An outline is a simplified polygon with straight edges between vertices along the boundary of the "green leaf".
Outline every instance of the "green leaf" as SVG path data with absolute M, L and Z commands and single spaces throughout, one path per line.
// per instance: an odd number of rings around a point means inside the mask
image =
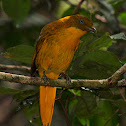
M 73 15 L 73 14 L 75 10 L 76 6 L 72 6 L 68 8 L 62 15 L 62 17 Z M 79 14 L 82 15 L 86 16 L 86 17 L 90 18 L 90 14 L 89 11 L 86 10 L 81 8 L 80 10 L 79 8 Z
M 81 97 L 78 98 L 78 100 L 75 110 L 76 115 L 80 118 L 85 118 L 86 119 L 91 117 L 94 116 L 97 106 L 96 99 L 95 95 L 94 95 L 90 92 L 86 91 L 82 90 L 84 91 L 81 91 Z
M 100 98 L 105 99 L 116 100 L 120 98 L 120 95 L 116 93 L 115 92 L 115 87 L 112 91 L 112 89 L 100 89 L 95 91 L 96 95 Z
M 82 37 L 81 38 L 81 39 L 78 51 L 77 52 L 77 56 L 81 56 L 82 55 L 89 50 L 89 45 L 94 42 L 97 38 L 95 35 L 96 34 L 89 33 L 87 34 Z
M 70 122 L 72 126 L 82 126 L 76 114 L 75 113 L 76 108 L 78 101 L 78 99 L 75 99 L 69 102 L 68 110 Z
M 20 90 L 8 88 L 2 87 L 0 87 L 0 94 L 15 94 L 20 92 Z
M 69 104 L 68 108 L 68 112 L 70 116 L 71 117 L 73 117 L 77 103 L 78 103 L 78 99 L 76 99 L 72 100 Z M 70 118 L 70 119 L 71 119 L 72 118 Z
M 82 125 L 83 126 L 90 126 L 90 123 L 88 119 L 80 118 L 78 118 L 78 119 Z
M 24 100 L 25 100 L 30 97 L 34 97 L 32 96 L 37 95 L 38 91 L 39 93 L 38 89 L 38 88 L 34 90 L 24 90 L 19 92 L 14 95 L 14 97 L 18 103 L 20 103 Z
M 117 34 L 110 36 L 112 39 L 121 39 L 126 40 L 126 35 L 124 33 L 121 33 Z
M 109 101 L 117 107 L 124 110 L 126 113 L 126 103 L 123 99 L 120 99 L 116 100 L 107 100 Z
M 65 90 L 62 94 L 62 98 L 61 98 L 64 105 L 65 105 L 67 97 L 72 98 L 74 97 L 74 95 L 72 91 L 71 90 L 67 91 L 69 90 Z M 61 91 L 63 90 L 57 90 L 56 94 L 57 96 L 61 95 Z
M 121 24 L 125 25 L 126 27 L 126 12 L 122 12 L 119 16 L 119 17 Z
M 13 98 L 17 100 L 17 102 L 20 102 L 18 103 L 22 102 L 22 101 L 30 96 L 34 96 L 35 95 L 39 92 L 38 89 L 39 88 L 37 88 L 33 90 L 20 90 L 3 87 L 0 87 L 0 94 L 13 94 Z
M 41 126 L 42 125 L 40 116 L 39 107 L 39 101 L 38 100 L 36 101 L 31 105 L 29 105 L 24 108 L 24 112 L 28 119 L 31 124 L 35 124 L 36 125 L 37 123 L 37 126 Z
M 69 75 L 73 78 L 80 78 L 97 79 L 101 79 L 106 78 L 112 75 L 115 71 L 121 67 L 121 65 L 117 57 L 117 56 L 110 52 L 100 50 L 96 50 L 96 51 L 89 52 L 84 55 L 84 54 L 81 56 L 77 57 L 74 61 L 74 62 L 69 71 Z
M 79 90 L 69 89 L 69 91 L 73 93 L 73 94 L 77 96 L 81 96 L 81 91 Z
M 14 99 L 16 99 L 16 101 L 20 104 L 17 106 L 17 110 L 14 111 L 16 112 L 22 110 L 22 108 L 23 108 L 26 115 L 28 119 L 31 124 L 39 124 L 37 125 L 41 126 L 41 121 L 39 111 L 39 101 L 37 96 L 36 100 L 34 97 L 34 99 L 32 98 L 36 95 L 38 95 L 38 89 L 34 90 L 22 90 L 24 91 L 20 90 L 13 89 L 2 87 L 0 87 L 0 94 L 4 94 L 4 95 L 8 94 L 12 94 Z M 30 99 L 31 97 L 31 101 Z
M 22 23 L 22 22 L 26 17 L 27 16 L 30 9 L 30 5 L 31 1 L 29 0 L 2 0 L 3 6 L 3 8 L 7 15 L 13 19 L 16 24 L 18 24 Z
M 7 58 L 11 58 L 10 59 L 18 61 L 23 63 L 30 64 L 31 64 L 32 58 L 34 52 L 34 48 L 32 46 L 22 45 L 17 45 L 19 46 L 12 47 L 6 50 L 6 52 L 2 54 Z
M 116 111 L 115 107 L 113 107 L 111 103 L 105 100 L 100 100 L 98 103 L 98 111 L 101 111 L 103 113 L 100 115 L 95 115 L 90 121 L 90 126 L 104 126 L 107 121 L 109 120 L 109 121 L 106 126 L 116 126 L 118 122 L 118 119 L 116 114 L 114 115 L 112 114 Z M 109 118 L 113 115 L 114 116 L 110 121 Z
M 40 113 L 37 117 L 34 117 L 34 119 L 32 121 L 33 126 L 42 126 L 42 122 L 40 117 Z M 39 107 L 39 106 L 38 105 L 38 107 Z M 36 115 L 35 114 L 35 116 L 36 116 Z
M 89 51 L 98 50 L 105 50 L 112 45 L 112 43 L 116 42 L 114 41 L 110 38 L 109 33 L 105 33 L 104 35 L 96 40 L 91 44 L 89 46 Z
M 62 15 L 62 17 L 69 16 L 73 14 L 75 7 L 71 7 L 67 9 Z
M 126 63 L 126 59 L 122 59 L 121 63 L 122 62 L 124 65 Z

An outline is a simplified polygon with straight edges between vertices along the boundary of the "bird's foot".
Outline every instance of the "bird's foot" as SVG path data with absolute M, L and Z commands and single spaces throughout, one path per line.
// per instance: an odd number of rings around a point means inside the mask
M 48 84 L 46 83 L 50 80 L 44 73 L 42 78 L 44 82 L 44 84 Z
M 62 78 L 63 77 L 65 79 L 66 79 L 67 84 L 71 85 L 71 79 L 68 75 L 67 73 L 63 72 L 60 74 Z

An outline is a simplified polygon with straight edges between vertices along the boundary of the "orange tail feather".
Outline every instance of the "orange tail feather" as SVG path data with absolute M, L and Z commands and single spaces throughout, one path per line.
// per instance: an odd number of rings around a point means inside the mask
M 53 113 L 54 106 L 56 91 L 56 87 L 42 86 L 40 86 L 40 107 L 41 121 L 42 119 L 43 126 L 50 126 L 51 124 L 52 117 Z

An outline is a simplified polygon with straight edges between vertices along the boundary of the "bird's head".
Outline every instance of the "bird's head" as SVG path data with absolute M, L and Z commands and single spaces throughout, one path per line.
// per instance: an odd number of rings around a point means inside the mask
M 86 17 L 85 17 L 81 15 L 77 15 L 79 14 L 75 15 L 74 15 L 66 17 L 66 20 L 64 20 L 68 23 L 67 24 L 68 29 L 69 27 L 73 27 L 77 29 L 81 30 L 81 31 L 86 33 L 89 32 L 95 33 L 96 31 L 95 27 L 93 25 L 92 21 Z

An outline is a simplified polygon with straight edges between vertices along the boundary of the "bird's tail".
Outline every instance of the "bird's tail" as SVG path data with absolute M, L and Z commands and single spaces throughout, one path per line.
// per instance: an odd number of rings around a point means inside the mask
M 43 126 L 50 126 L 51 124 L 52 117 L 53 113 L 54 106 L 56 91 L 56 87 L 42 86 L 40 86 L 40 107 L 41 121 L 42 119 Z

